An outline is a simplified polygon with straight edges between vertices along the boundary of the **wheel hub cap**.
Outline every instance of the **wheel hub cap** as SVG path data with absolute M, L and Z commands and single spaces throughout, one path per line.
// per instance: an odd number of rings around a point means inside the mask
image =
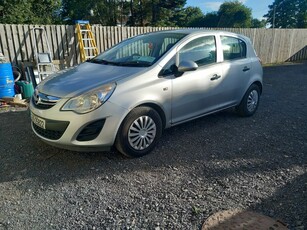
M 254 91 L 251 91 L 248 97 L 247 104 L 247 108 L 249 112 L 253 112 L 256 108 L 258 104 L 259 96 L 258 92 L 256 90 L 252 90 Z
M 128 139 L 130 146 L 136 150 L 141 150 L 145 149 L 154 141 L 156 134 L 156 125 L 152 118 L 151 118 L 147 116 L 143 116 L 138 118 L 133 122 L 129 128 L 128 133 Z

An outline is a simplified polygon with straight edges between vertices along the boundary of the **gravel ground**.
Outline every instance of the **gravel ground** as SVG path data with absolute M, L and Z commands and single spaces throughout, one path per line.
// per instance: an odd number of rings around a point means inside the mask
M 127 159 L 116 152 L 96 153 L 77 153 L 54 148 L 45 144 L 36 138 L 30 128 L 29 112 L 10 112 L 0 114 L 0 134 L 1 140 L 0 167 L 0 229 L 162 229 L 199 229 L 206 218 L 218 211 L 236 208 L 255 211 L 283 221 L 289 224 L 290 229 L 307 229 L 307 99 L 307 63 L 282 66 L 264 68 L 264 90 L 258 112 L 251 118 L 240 118 L 231 110 L 226 111 L 171 128 L 165 131 L 156 149 L 150 155 L 136 159 Z

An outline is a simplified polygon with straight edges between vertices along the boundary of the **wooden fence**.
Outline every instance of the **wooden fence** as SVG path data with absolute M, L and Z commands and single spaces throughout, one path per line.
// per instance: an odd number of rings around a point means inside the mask
M 65 66 L 69 67 L 80 63 L 79 49 L 75 31 L 75 26 L 69 25 L 8 25 L 0 24 L 0 52 L 4 54 L 14 64 L 21 62 L 32 62 L 34 59 L 34 49 L 32 28 L 37 27 L 41 27 L 45 29 L 53 55 L 53 59 L 65 63 Z M 264 64 L 273 63 L 278 63 L 288 61 L 292 61 L 307 60 L 307 29 L 257 29 L 219 28 L 222 30 L 243 34 L 250 38 L 258 55 Z M 154 31 L 170 29 L 175 29 L 170 27 L 110 27 L 97 25 L 93 25 L 92 29 L 94 33 L 99 52 L 101 52 L 116 44 L 124 39 L 143 33 Z M 46 42 L 42 42 L 38 39 L 37 47 L 39 52 L 46 51 Z

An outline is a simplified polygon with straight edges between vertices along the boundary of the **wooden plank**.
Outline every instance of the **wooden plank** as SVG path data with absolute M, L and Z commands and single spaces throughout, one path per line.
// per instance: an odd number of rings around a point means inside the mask
M 113 27 L 114 29 L 114 44 L 113 45 L 117 44 L 119 41 L 119 27 L 117 26 L 118 27 Z
M 112 31 L 110 26 L 108 26 L 107 29 L 107 44 L 108 44 L 107 48 L 109 49 L 112 45 Z
M 11 60 L 10 57 L 8 46 L 8 39 L 5 26 L 2 24 L 0 24 L 0 51 L 4 56 L 4 57 L 10 61 Z
M 259 48 L 260 48 L 258 52 L 258 54 L 263 64 L 270 63 L 266 60 L 267 50 L 266 46 L 267 46 L 265 38 L 265 34 L 267 33 L 267 29 L 261 29 L 263 30 L 259 30 L 256 36 L 256 38 L 259 42 Z
M 113 47 L 116 43 L 117 45 L 117 27 L 113 26 L 112 27 L 112 45 Z
M 99 26 L 98 29 L 98 36 L 97 40 L 98 44 L 98 49 L 99 53 L 103 52 L 105 50 L 104 45 L 103 38 L 104 40 L 103 34 L 103 30 L 102 26 Z
M 10 62 L 16 62 L 16 57 L 14 47 L 13 39 L 12 34 L 11 25 L 5 25 L 5 31 L 7 38 L 7 46 Z
M 74 26 L 70 25 L 71 26 L 67 26 L 68 42 L 68 57 L 66 63 L 67 67 L 70 67 L 75 65 L 78 64 L 78 57 L 77 59 L 78 54 L 77 49 L 77 45 L 78 45 L 75 39 L 75 30 Z
M 278 57 L 278 62 L 283 62 L 289 58 L 288 55 L 290 48 L 291 39 L 291 35 L 286 28 L 281 31 L 280 43 L 280 47 Z
M 54 59 L 58 60 L 59 58 L 58 48 L 59 46 L 57 41 L 56 30 L 56 26 L 54 25 L 50 25 L 48 28 L 48 32 L 50 36 L 49 38 L 51 45 L 52 43 L 52 47 L 53 59 Z
M 103 32 L 103 51 L 107 50 L 108 48 L 107 33 L 107 28 L 105 27 L 102 28 Z
M 26 56 L 25 45 L 25 41 L 24 39 L 22 25 L 16 25 L 15 28 L 16 26 L 17 36 L 17 42 L 18 42 L 16 46 L 17 53 L 17 57 L 21 56 L 19 57 L 21 58 L 17 58 L 18 62 L 22 61 L 23 62 L 25 60 Z
M 34 58 L 35 53 L 34 48 L 34 38 L 32 29 L 34 28 L 34 25 L 29 25 L 27 26 L 28 30 L 27 34 L 29 38 L 28 43 L 29 41 L 29 47 L 32 49 L 29 49 L 29 55 L 30 61 L 34 62 L 35 60 L 35 56 Z
M 53 61 L 55 59 L 54 44 L 52 38 L 52 33 L 51 26 L 49 25 L 45 25 L 44 30 L 45 28 L 46 37 L 47 37 L 50 49 L 50 50 L 52 57 Z
M 32 51 L 31 40 L 30 42 L 31 38 L 29 32 L 29 27 L 25 25 L 21 25 L 22 35 L 23 33 L 24 44 L 25 56 L 23 61 L 29 62 L 32 61 L 32 56 L 31 58 Z
M 96 25 L 93 25 L 92 27 L 93 35 L 95 39 L 97 48 L 98 49 L 98 53 L 100 53 L 101 48 L 100 35 L 100 31 L 99 33 L 100 26 Z
M 66 54 L 67 50 L 67 43 L 65 30 L 65 26 L 61 25 L 60 28 L 59 33 L 58 35 L 60 39 L 61 49 L 62 49 L 60 53 L 61 54 L 59 60 L 65 60 L 65 56 L 68 54 Z
M 129 27 L 122 27 L 122 40 L 124 40 L 128 38 L 127 29 Z
M 66 58 L 68 57 L 68 52 L 69 46 L 68 48 L 67 34 L 66 27 L 65 25 L 61 25 L 61 34 L 63 46 L 63 55 L 61 59 L 60 60 L 62 64 L 63 62 L 63 66 L 61 66 L 62 68 L 65 67 Z
M 15 65 L 18 65 L 18 60 L 21 60 L 21 52 L 19 46 L 20 48 L 19 37 L 16 25 L 11 25 L 10 28 L 11 28 L 12 44 L 14 52 L 15 57 L 13 61 Z
M 63 51 L 63 43 L 61 41 L 62 37 L 61 36 L 61 27 L 59 26 L 57 26 L 55 27 L 56 39 L 58 46 L 57 48 L 59 49 L 57 51 L 58 57 L 53 58 L 59 60 L 64 56 Z

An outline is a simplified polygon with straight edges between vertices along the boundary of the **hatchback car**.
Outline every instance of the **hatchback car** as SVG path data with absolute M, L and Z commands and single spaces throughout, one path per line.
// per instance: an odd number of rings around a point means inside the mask
M 223 31 L 197 30 L 184 30 L 162 31 L 144 34 L 125 40 L 92 59 L 75 67 L 59 72 L 40 83 L 36 88 L 30 104 L 32 127 L 35 134 L 44 141 L 52 145 L 62 148 L 79 151 L 94 151 L 107 150 L 114 145 L 120 152 L 128 156 L 135 157 L 143 156 L 152 150 L 161 136 L 163 129 L 231 107 L 235 107 L 240 116 L 251 116 L 256 112 L 262 90 L 262 67 L 249 39 L 244 36 Z

